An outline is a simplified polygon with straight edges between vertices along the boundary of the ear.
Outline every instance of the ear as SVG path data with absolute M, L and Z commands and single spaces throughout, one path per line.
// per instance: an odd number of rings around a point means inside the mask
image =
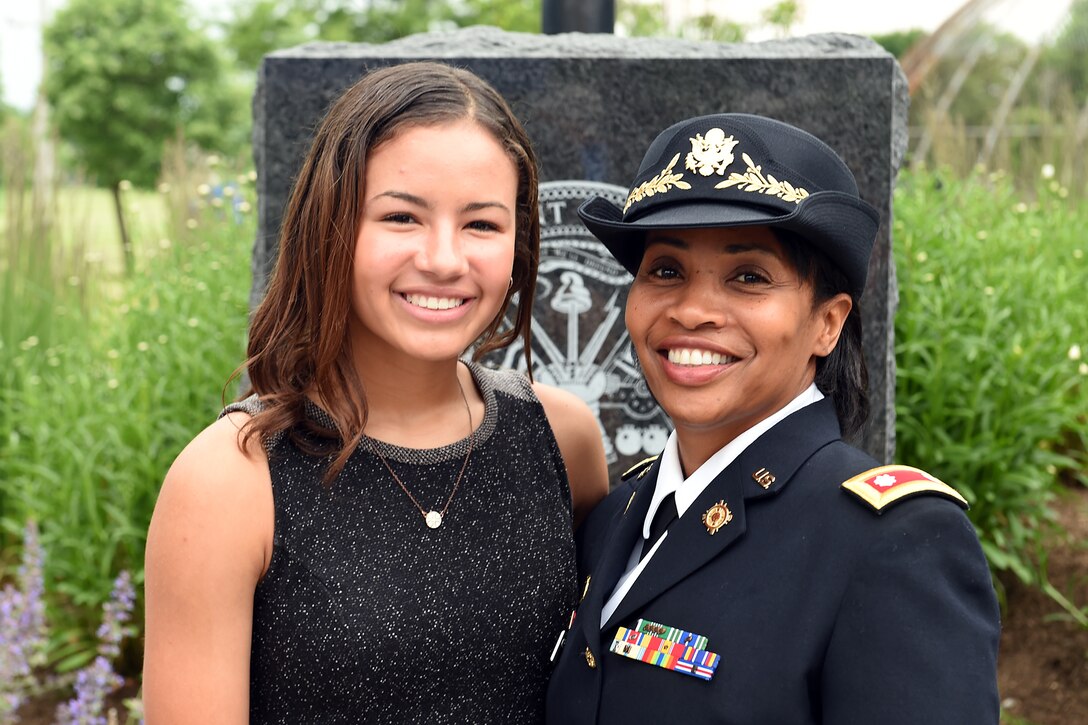
M 820 357 L 827 357 L 836 347 L 843 327 L 852 309 L 853 303 L 851 297 L 844 292 L 839 294 L 817 305 L 813 312 L 815 329 L 813 355 Z

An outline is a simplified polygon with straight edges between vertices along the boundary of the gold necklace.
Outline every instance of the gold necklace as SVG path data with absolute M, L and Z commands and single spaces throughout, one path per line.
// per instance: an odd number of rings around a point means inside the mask
M 450 494 L 441 511 L 432 510 L 426 511 L 398 476 L 385 458 L 377 449 L 368 437 L 364 438 L 371 452 L 379 458 L 394 480 L 402 489 L 419 511 L 428 527 L 434 529 L 440 526 L 454 496 L 458 489 L 470 458 L 473 447 L 474 437 L 474 426 L 470 407 L 458 376 L 458 386 L 468 415 L 470 432 L 467 452 Z

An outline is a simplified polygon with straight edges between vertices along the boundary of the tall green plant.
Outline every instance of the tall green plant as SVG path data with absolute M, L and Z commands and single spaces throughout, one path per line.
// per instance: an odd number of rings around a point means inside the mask
M 132 570 L 140 582 L 146 532 L 159 485 L 170 463 L 184 445 L 213 418 L 220 405 L 222 385 L 241 358 L 247 317 L 249 251 L 254 233 L 248 179 L 231 179 L 234 194 L 227 196 L 225 183 L 190 189 L 188 211 L 176 229 L 134 226 L 147 251 L 137 256 L 137 275 L 107 282 L 90 299 L 84 319 L 66 329 L 65 339 L 18 346 L 7 357 L 14 369 L 30 371 L 20 385 L 4 389 L 12 408 L 1 441 L 0 474 L 5 500 L 0 523 L 11 539 L 31 517 L 40 522 L 42 543 L 50 553 L 45 575 L 53 625 L 52 657 L 60 670 L 83 666 L 94 654 L 95 615 L 109 594 L 110 582 L 120 569 Z
M 902 175 L 896 195 L 896 259 L 900 283 L 900 302 L 896 319 L 897 397 L 897 456 L 902 462 L 923 467 L 958 488 L 971 503 L 971 516 L 993 569 L 1010 571 L 1025 582 L 1044 584 L 1045 555 L 1039 544 L 1054 515 L 1050 506 L 1061 478 L 1085 480 L 1084 444 L 1088 437 L 1084 401 L 1088 388 L 1088 320 L 1083 311 L 1084 290 L 1088 287 L 1088 248 L 1080 232 L 1088 222 L 1088 207 L 1071 203 L 1060 184 L 1043 179 L 1035 201 L 1024 201 L 1002 174 L 959 181 L 943 174 L 914 173 Z

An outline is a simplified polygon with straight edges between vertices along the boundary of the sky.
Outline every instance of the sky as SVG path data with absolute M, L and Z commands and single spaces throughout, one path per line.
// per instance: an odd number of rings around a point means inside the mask
M 868 35 L 915 28 L 932 31 L 953 13 L 958 4 L 955 0 L 910 0 L 906 2 L 880 2 L 876 0 L 799 0 L 802 7 L 801 20 L 794 30 L 795 35 L 825 32 L 845 32 Z M 0 0 L 0 78 L 5 103 L 28 110 L 33 104 L 42 69 L 40 26 L 50 11 L 62 5 L 65 0 Z M 1072 0 L 999 0 L 987 18 L 1033 43 L 1057 27 Z M 711 11 L 745 25 L 758 25 L 761 12 L 774 4 L 776 0 L 668 0 L 669 12 L 677 17 Z M 200 12 L 221 14 L 229 0 L 190 0 L 190 4 Z M 749 34 L 749 40 L 761 40 L 758 34 Z

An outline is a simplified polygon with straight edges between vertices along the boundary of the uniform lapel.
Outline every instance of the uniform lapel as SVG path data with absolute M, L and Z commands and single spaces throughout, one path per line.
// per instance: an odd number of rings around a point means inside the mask
M 642 529 L 656 483 L 659 463 L 655 462 L 650 470 L 641 480 L 635 481 L 633 496 L 626 507 L 613 522 L 611 536 L 605 544 L 595 569 L 590 572 L 591 582 L 578 614 L 591 649 L 595 655 L 600 655 L 600 625 L 601 610 L 624 571 L 636 541 L 642 537 Z
M 832 400 L 825 399 L 804 408 L 783 420 L 753 443 L 729 466 L 719 474 L 669 530 L 668 534 L 612 616 L 602 629 L 607 630 L 626 620 L 648 603 L 722 553 L 743 537 L 747 527 L 747 506 L 756 499 L 775 495 L 785 487 L 799 467 L 820 448 L 841 437 Z M 703 514 L 720 501 L 728 507 L 733 519 L 711 534 L 702 520 Z M 652 488 L 640 494 L 649 499 Z M 646 508 L 644 504 L 639 522 L 644 519 Z M 625 555 L 630 555 L 631 538 Z
M 680 519 L 670 527 L 666 538 L 645 567 L 604 628 L 607 630 L 626 620 L 634 612 L 718 555 L 742 536 L 746 529 L 742 481 L 737 477 L 735 467 L 731 466 L 718 475 Z M 724 501 L 732 515 L 732 520 L 711 536 L 701 520 L 701 514 L 720 500 Z

